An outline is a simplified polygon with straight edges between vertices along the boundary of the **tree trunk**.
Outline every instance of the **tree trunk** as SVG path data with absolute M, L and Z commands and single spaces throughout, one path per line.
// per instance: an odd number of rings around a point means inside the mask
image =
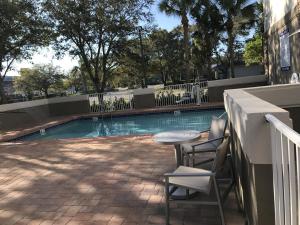
M 103 93 L 105 91 L 106 83 L 106 74 L 103 74 L 103 78 L 101 84 L 100 93 Z
M 100 84 L 99 75 L 96 76 L 95 74 L 95 77 L 92 79 L 94 87 L 96 93 L 101 93 Z
M 208 56 L 207 61 L 207 68 L 208 76 L 208 80 L 212 80 L 212 75 L 213 77 L 211 66 L 212 65 L 211 60 L 211 56 Z
M 0 104 L 4 104 L 8 102 L 7 101 L 6 95 L 4 89 L 4 84 L 3 80 L 4 82 L 4 77 L 0 77 Z
M 234 68 L 234 39 L 235 39 L 232 33 L 232 31 L 228 31 L 228 46 L 229 62 L 229 78 L 233 78 L 235 77 Z
M 49 98 L 48 89 L 45 89 L 44 92 L 46 98 Z
M 161 79 L 165 87 L 167 85 L 167 81 L 165 73 L 162 71 L 161 72 Z
M 141 82 L 142 88 L 146 88 L 147 87 L 146 80 L 147 72 L 145 58 L 144 52 L 144 48 L 142 38 L 141 29 L 139 29 L 139 36 L 140 46 L 141 60 L 142 76 Z
M 84 94 L 87 94 L 88 92 L 86 78 L 83 72 L 81 70 L 80 73 L 80 77 L 82 81 L 83 85 L 83 90 Z
M 262 62 L 264 66 L 264 70 L 265 76 L 266 74 L 269 78 L 269 63 L 268 50 L 269 52 L 268 47 L 269 49 L 268 43 L 268 39 L 267 34 L 265 37 L 265 34 L 262 34 L 263 38 L 262 40 L 263 42 L 263 62 Z
M 85 67 L 89 76 L 93 83 L 94 87 L 96 93 L 99 93 L 100 91 L 99 85 L 100 84 L 99 75 L 99 74 L 98 70 L 95 70 L 95 74 L 93 74 L 93 73 L 90 62 L 87 57 L 84 53 L 82 53 L 80 54 L 83 61 Z M 98 66 L 97 64 L 96 66 Z
M 188 14 L 183 14 L 181 20 L 183 28 L 183 33 L 184 55 L 184 70 L 186 82 L 189 82 L 190 78 L 189 62 L 190 58 L 189 40 L 189 21 L 187 15 Z

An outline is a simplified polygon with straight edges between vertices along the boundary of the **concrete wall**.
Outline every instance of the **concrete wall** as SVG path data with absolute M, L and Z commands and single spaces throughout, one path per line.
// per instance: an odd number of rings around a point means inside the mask
M 46 99 L 17 103 L 10 104 L 4 105 L 0 105 L 0 131 L 13 130 L 26 127 L 40 123 L 49 119 L 56 116 L 60 116 L 80 114 L 89 113 L 89 107 L 88 96 L 73 96 L 71 97 L 67 97 Z
M 66 97 L 49 99 L 48 105 L 49 107 L 49 112 L 50 116 L 61 116 L 79 114 L 86 114 L 90 112 L 90 108 L 88 96 L 86 95 L 81 95 L 83 96 Z
M 235 77 L 241 77 L 256 76 L 258 74 L 264 74 L 264 66 L 262 65 L 252 65 L 248 66 L 244 65 L 235 65 L 234 68 Z
M 145 89 L 138 89 L 134 90 L 133 94 L 134 96 L 134 108 L 137 109 L 155 108 L 155 100 L 154 89 L 152 88 L 147 88 Z
M 293 127 L 299 134 L 300 132 L 300 102 L 299 98 L 300 94 L 300 84 L 290 84 L 288 85 L 274 85 L 267 88 L 260 87 L 248 89 L 247 92 L 252 94 L 257 97 L 275 105 L 284 109 L 288 111 L 293 122 Z
M 228 114 L 230 129 L 233 141 L 231 145 L 236 172 L 235 174 L 239 192 L 239 198 L 245 212 L 249 224 L 257 225 L 274 224 L 274 211 L 273 194 L 272 171 L 272 156 L 269 125 L 265 120 L 264 116 L 268 113 L 272 114 L 292 128 L 292 122 L 288 111 L 281 108 L 273 104 L 271 96 L 267 98 L 268 94 L 272 95 L 274 87 L 260 87 L 256 88 L 229 90 L 226 90 L 224 94 L 225 107 Z M 290 94 L 286 88 L 281 88 L 282 92 L 286 99 L 286 107 L 288 106 L 289 96 L 294 93 L 294 86 L 289 86 L 291 90 Z M 265 93 L 264 97 L 269 101 L 257 97 L 258 95 L 262 96 L 263 91 Z M 295 104 L 293 98 L 291 98 L 290 104 Z M 281 90 L 278 85 L 277 89 Z
M 300 16 L 300 4 L 299 0 L 267 0 L 265 2 L 265 6 L 266 22 L 265 27 L 266 47 L 267 57 L 266 55 L 267 69 L 267 73 L 269 77 L 269 83 L 278 84 L 282 84 L 289 83 L 291 75 L 294 72 L 300 73 L 300 54 L 299 50 L 300 44 L 300 34 L 295 34 L 291 36 L 289 40 L 290 44 L 291 64 L 291 69 L 287 71 L 282 71 L 280 65 L 280 43 L 279 36 L 282 31 L 288 29 L 290 34 L 294 33 L 300 29 Z
M 226 79 L 213 81 L 209 81 L 208 84 L 208 91 L 209 101 L 212 102 L 222 102 L 224 101 L 223 96 L 224 91 L 228 89 L 245 88 L 250 87 L 263 86 L 267 84 L 267 80 L 265 75 L 261 75 L 259 76 L 253 76 L 240 78 Z

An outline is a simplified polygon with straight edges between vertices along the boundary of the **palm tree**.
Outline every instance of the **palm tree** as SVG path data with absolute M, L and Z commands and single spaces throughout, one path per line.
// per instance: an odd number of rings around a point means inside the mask
M 184 52 L 184 61 L 185 69 L 187 80 L 189 79 L 189 62 L 190 58 L 189 37 L 189 22 L 188 15 L 194 3 L 194 0 L 161 0 L 160 4 L 159 2 L 159 7 L 160 11 L 164 12 L 168 15 L 173 15 L 177 16 L 181 18 L 181 22 L 183 29 Z
M 235 77 L 234 72 L 234 44 L 236 40 L 238 34 L 240 34 L 251 27 L 255 23 L 256 19 L 256 13 L 255 15 L 256 7 L 256 1 L 250 0 L 217 0 L 217 5 L 218 3 L 220 11 L 223 15 L 224 21 L 224 28 L 227 34 L 228 38 L 228 49 L 227 53 L 229 57 L 229 74 L 231 78 Z
M 218 7 L 210 1 L 197 0 L 194 6 L 191 10 L 191 15 L 196 22 L 195 29 L 193 33 L 193 54 L 196 65 L 202 69 L 205 68 L 208 76 L 208 80 L 212 79 L 213 72 L 211 67 L 212 65 L 213 51 L 217 46 L 219 42 L 221 34 L 223 31 L 223 18 L 220 12 Z

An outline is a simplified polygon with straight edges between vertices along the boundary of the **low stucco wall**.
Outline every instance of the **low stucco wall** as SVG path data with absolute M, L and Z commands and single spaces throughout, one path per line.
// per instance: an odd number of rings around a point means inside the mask
M 137 89 L 133 91 L 134 107 L 136 109 L 140 109 L 155 108 L 155 100 L 154 89 L 152 88 L 148 88 L 144 89 Z
M 15 129 L 26 127 L 29 125 L 34 125 L 50 119 L 51 117 L 81 114 L 89 113 L 89 104 L 87 95 L 82 96 L 76 96 L 56 98 L 38 100 L 34 101 L 23 102 L 3 105 L 0 105 L 0 131 L 14 130 Z
M 232 138 L 231 145 L 236 172 L 236 179 L 239 192 L 239 198 L 246 215 L 249 224 L 258 225 L 270 225 L 275 224 L 274 219 L 273 184 L 272 177 L 272 156 L 269 124 L 265 121 L 265 115 L 269 113 L 275 116 L 290 127 L 294 127 L 288 111 L 273 104 L 272 97 L 268 97 L 267 92 L 272 95 L 272 91 L 276 87 L 262 87 L 260 88 L 239 89 L 233 90 L 226 90 L 224 94 L 224 103 L 228 116 Z M 288 99 L 289 93 L 285 87 L 282 87 L 282 95 Z M 295 92 L 294 87 L 290 87 L 290 93 Z M 264 97 L 267 101 L 256 96 L 261 96 L 264 92 Z M 295 103 L 294 100 L 291 99 L 290 103 Z M 278 86 L 278 92 L 280 92 L 280 87 Z M 289 100 L 286 100 L 286 105 Z
M 290 84 L 286 85 L 276 85 L 270 86 L 266 88 L 261 87 L 248 89 L 247 92 L 252 94 L 257 97 L 284 109 L 290 113 L 290 118 L 292 119 L 293 123 L 293 129 L 299 133 L 300 133 L 300 102 L 299 98 L 300 94 L 300 85 L 298 84 Z
M 223 94 L 225 90 L 230 89 L 245 88 L 252 87 L 263 86 L 267 85 L 267 77 L 264 75 L 260 75 L 258 76 L 252 76 L 239 78 L 227 79 L 212 81 L 208 81 L 208 91 L 209 101 L 212 102 L 221 102 L 225 99 L 223 99 Z

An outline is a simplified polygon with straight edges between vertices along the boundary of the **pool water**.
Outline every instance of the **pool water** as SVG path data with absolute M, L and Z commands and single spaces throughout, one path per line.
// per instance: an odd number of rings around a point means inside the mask
M 224 110 L 203 110 L 199 111 L 193 111 L 164 113 L 127 116 L 107 118 L 97 118 L 97 120 L 93 119 L 94 118 L 80 119 L 76 120 L 60 125 L 47 129 L 43 135 L 39 132 L 34 133 L 20 138 L 18 140 L 30 141 L 31 140 L 51 140 L 56 139 L 79 138 L 90 138 L 104 136 L 115 136 L 134 135 L 155 134 L 160 132 L 176 130 L 196 130 L 201 131 L 209 128 L 211 122 L 212 116 L 219 116 L 224 113 Z

